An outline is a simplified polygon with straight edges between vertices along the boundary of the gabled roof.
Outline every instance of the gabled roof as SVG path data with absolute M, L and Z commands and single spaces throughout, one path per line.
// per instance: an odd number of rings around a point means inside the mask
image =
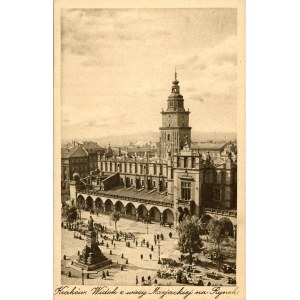
M 79 157 L 84 157 L 88 156 L 88 154 L 86 150 L 82 147 L 80 146 L 74 146 L 70 147 L 61 149 L 61 158 Z
M 200 143 L 194 142 L 193 144 L 192 142 L 191 148 L 194 150 L 206 151 L 213 150 L 211 151 L 215 151 L 219 150 L 222 151 L 223 149 L 227 144 L 228 143 Z

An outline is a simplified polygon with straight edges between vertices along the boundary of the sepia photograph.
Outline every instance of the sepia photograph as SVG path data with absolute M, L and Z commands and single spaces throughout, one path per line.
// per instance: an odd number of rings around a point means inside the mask
M 238 241 L 244 247 L 244 225 L 239 236 L 240 217 L 244 216 L 244 190 L 239 190 L 239 167 L 240 156 L 244 157 L 243 128 L 238 127 L 245 121 L 238 118 L 239 102 L 244 104 L 245 100 L 239 97 L 244 74 L 239 71 L 239 66 L 245 62 L 240 50 L 245 40 L 238 36 L 238 7 L 217 7 L 171 8 L 139 7 L 91 8 L 62 7 L 57 15 L 59 47 L 59 99 L 56 106 L 59 112 L 56 119 L 60 129 L 57 155 L 60 166 L 55 179 L 60 181 L 55 201 L 59 202 L 59 229 L 60 273 L 59 283 L 63 286 L 131 286 L 236 287 L 244 284 L 244 277 L 239 284 L 238 275 L 245 267 L 244 262 L 237 262 Z

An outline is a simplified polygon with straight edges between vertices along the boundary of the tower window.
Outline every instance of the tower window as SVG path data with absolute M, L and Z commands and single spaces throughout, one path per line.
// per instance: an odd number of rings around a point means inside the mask
M 215 189 L 215 201 L 220 201 L 221 200 L 221 196 L 220 189 Z

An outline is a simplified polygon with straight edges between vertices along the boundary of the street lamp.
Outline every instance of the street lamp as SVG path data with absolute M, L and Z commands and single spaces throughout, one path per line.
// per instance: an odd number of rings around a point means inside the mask
M 146 218 L 147 226 L 147 233 L 148 235 L 148 230 L 149 216 L 149 212 L 147 212 L 147 220 Z
M 158 239 L 158 251 L 159 255 L 158 253 L 159 256 L 158 260 L 158 264 L 161 264 L 160 255 L 160 242 Z
M 82 285 L 84 285 L 84 269 L 82 267 Z

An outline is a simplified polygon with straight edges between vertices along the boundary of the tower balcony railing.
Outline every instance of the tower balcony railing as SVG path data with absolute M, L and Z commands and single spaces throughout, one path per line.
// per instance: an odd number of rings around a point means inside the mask
M 124 200 L 132 202 L 137 202 L 143 204 L 157 205 L 167 207 L 173 208 L 174 205 L 173 202 L 169 201 L 162 200 L 142 199 L 128 196 L 118 195 L 113 194 L 100 191 L 85 190 L 80 193 L 90 195 L 97 196 L 101 196 L 107 198 L 119 200 Z
M 233 217 L 237 217 L 237 211 L 235 210 L 218 209 L 213 208 L 206 208 L 203 210 L 207 213 L 210 213 L 219 215 Z

